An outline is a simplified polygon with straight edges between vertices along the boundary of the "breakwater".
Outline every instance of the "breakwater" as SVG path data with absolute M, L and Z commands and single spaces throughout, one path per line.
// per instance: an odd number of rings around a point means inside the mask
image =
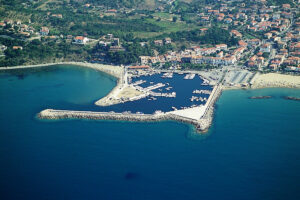
M 218 99 L 222 93 L 223 87 L 221 84 L 219 84 L 215 86 L 208 100 L 205 105 L 206 107 L 205 111 L 202 117 L 200 118 L 199 123 L 199 131 L 204 132 L 208 131 L 209 128 L 212 124 L 215 107 L 215 104 Z
M 170 120 L 177 121 L 184 123 L 187 123 L 192 125 L 195 126 L 197 131 L 200 132 L 206 128 L 200 126 L 203 124 L 200 121 L 177 115 L 169 113 L 151 114 L 137 114 L 123 113 L 103 112 L 83 111 L 63 110 L 59 110 L 48 109 L 41 111 L 37 116 L 41 119 L 80 119 L 103 120 L 113 120 L 124 121 L 145 122 L 166 121 Z

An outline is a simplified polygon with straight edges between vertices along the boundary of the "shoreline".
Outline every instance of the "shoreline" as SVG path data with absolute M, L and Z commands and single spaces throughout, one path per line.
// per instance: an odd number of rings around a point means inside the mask
M 121 68 L 120 66 L 110 65 L 101 64 L 95 63 L 74 62 L 59 62 L 55 63 L 40 64 L 32 65 L 23 65 L 11 67 L 0 67 L 0 71 L 8 71 L 12 70 L 25 69 L 36 68 L 53 66 L 58 65 L 75 65 L 81 67 L 86 67 L 94 69 L 108 74 L 116 78 L 120 78 L 122 74 L 119 72 L 117 71 L 120 69 L 109 69 L 110 67 Z

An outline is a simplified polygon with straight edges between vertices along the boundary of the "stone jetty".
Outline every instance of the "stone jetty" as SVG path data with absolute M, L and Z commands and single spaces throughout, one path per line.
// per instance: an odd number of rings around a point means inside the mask
M 203 128 L 199 122 L 199 121 L 185 117 L 176 115 L 169 113 L 147 114 L 138 114 L 124 113 L 102 112 L 83 111 L 63 110 L 59 110 L 47 109 L 42 111 L 38 114 L 38 118 L 43 119 L 80 119 L 103 120 L 114 120 L 125 121 L 146 122 L 165 121 L 172 120 L 190 124 L 195 126 L 198 131 L 200 132 Z
M 214 112 L 215 108 L 215 104 L 222 92 L 223 88 L 224 87 L 220 84 L 219 84 L 215 86 L 207 102 L 206 103 L 206 108 L 204 113 L 202 117 L 200 118 L 199 123 L 199 130 L 197 131 L 203 132 L 207 132 L 212 123 L 213 119 Z

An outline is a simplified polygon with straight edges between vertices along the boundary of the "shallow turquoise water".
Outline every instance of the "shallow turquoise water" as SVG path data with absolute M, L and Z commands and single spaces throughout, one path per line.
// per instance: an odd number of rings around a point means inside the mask
M 110 91 L 115 85 L 114 79 L 91 69 L 64 66 L 35 72 L 23 72 L 16 75 L 0 73 L 0 199 L 288 199 L 300 199 L 300 175 L 300 102 L 282 99 L 282 96 L 300 96 L 300 90 L 288 89 L 237 90 L 224 92 L 218 102 L 213 126 L 205 137 L 191 135 L 191 126 L 174 122 L 148 123 L 134 123 L 103 121 L 71 120 L 57 121 L 40 121 L 35 118 L 36 113 L 45 108 L 93 108 L 93 102 Z M 247 98 L 256 95 L 273 95 L 273 99 L 260 99 L 252 100 Z

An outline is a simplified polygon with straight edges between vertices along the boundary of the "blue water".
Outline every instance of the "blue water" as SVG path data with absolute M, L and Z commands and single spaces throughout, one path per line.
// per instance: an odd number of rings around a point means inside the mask
M 282 96 L 300 96 L 300 90 L 290 89 L 273 89 L 225 91 L 218 101 L 213 126 L 205 137 L 193 135 L 190 126 L 175 122 L 145 123 L 133 123 L 106 121 L 71 120 L 55 121 L 40 121 L 35 118 L 35 114 L 45 108 L 83 108 L 92 106 L 94 101 L 107 94 L 115 86 L 115 80 L 91 69 L 66 66 L 35 71 L 26 71 L 14 74 L 0 74 L 0 199 L 153 199 L 272 199 L 300 199 L 300 130 L 299 126 L 300 116 L 300 102 L 282 99 Z M 272 99 L 247 99 L 255 95 L 273 95 Z

